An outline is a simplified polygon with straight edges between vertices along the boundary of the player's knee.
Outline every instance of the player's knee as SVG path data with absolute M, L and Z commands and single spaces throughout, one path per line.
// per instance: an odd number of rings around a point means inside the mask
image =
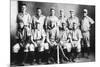
M 29 49 L 31 51 L 35 51 L 35 48 L 33 44 L 30 44 Z
M 13 46 L 13 51 L 14 53 L 18 53 L 20 49 L 20 45 L 18 43 Z
M 43 52 L 44 51 L 44 47 L 40 47 L 39 50 L 39 52 Z
M 45 43 L 45 49 L 48 50 L 49 48 L 49 44 L 47 43 Z
M 77 52 L 81 52 L 81 47 L 78 47 L 77 50 Z
M 24 53 L 25 52 L 29 52 L 29 48 L 30 44 L 28 42 L 25 47 Z
M 68 51 L 66 52 L 71 52 L 71 48 L 66 50 Z
M 87 47 L 90 47 L 90 43 L 87 43 Z
M 70 52 L 71 52 L 71 47 L 67 47 L 67 51 Z

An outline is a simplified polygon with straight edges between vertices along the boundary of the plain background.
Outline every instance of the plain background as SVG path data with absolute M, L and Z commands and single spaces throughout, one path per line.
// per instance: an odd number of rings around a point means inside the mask
M 10 0 L 2 0 L 0 3 L 0 9 L 1 7 L 0 14 L 0 22 L 1 20 L 0 25 L 0 67 L 11 67 L 9 66 L 10 62 Z M 81 67 L 79 66 L 83 67 L 85 66 L 90 67 L 88 66 L 95 67 L 99 67 L 100 65 L 99 63 L 100 59 L 99 61 L 100 57 L 99 59 L 100 55 L 100 52 L 99 54 L 100 50 L 100 46 L 99 44 L 100 40 L 99 42 L 100 38 L 99 40 L 100 34 L 99 30 L 100 24 L 99 26 L 100 19 L 100 15 L 99 17 L 100 13 L 99 15 L 100 11 L 100 5 L 99 0 L 98 1 L 96 0 L 33 0 L 36 1 L 42 1 L 46 2 L 44 1 L 48 2 L 63 3 L 68 3 L 79 4 L 96 5 L 96 21 L 95 19 L 96 25 L 96 33 L 95 31 L 96 35 L 96 62 L 90 62 L 80 63 L 66 64 L 52 65 L 41 65 L 36 67 L 60 67 L 60 66 L 64 67 L 68 66 L 72 67 L 76 66 L 74 67 Z M 32 67 L 34 66 L 30 66 L 28 67 Z

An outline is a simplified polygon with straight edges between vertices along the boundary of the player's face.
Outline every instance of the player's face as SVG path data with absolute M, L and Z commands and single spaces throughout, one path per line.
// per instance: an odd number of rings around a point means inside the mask
M 77 27 L 77 25 L 75 23 L 73 26 L 74 31 Z
M 24 26 L 24 24 L 22 23 L 20 23 L 20 28 L 23 28 Z
M 50 11 L 51 15 L 55 15 L 55 10 L 52 10 Z
M 87 12 L 83 12 L 83 15 L 86 16 L 87 16 Z
M 23 5 L 22 8 L 22 12 L 26 12 L 26 8 L 27 9 L 25 5 Z
M 39 15 L 39 17 L 42 13 L 41 9 L 37 9 L 37 15 Z
M 62 11 L 60 11 L 60 16 L 64 16 L 64 12 Z
M 70 16 L 73 17 L 74 16 L 74 12 L 70 12 Z

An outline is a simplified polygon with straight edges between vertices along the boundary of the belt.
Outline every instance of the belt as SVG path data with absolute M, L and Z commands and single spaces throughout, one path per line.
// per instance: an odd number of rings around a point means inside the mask
M 86 31 L 82 31 L 83 33 L 88 32 L 90 31 L 88 30 Z

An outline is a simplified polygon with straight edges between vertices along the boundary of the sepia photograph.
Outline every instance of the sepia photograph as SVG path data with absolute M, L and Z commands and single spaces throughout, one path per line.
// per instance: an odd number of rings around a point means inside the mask
M 11 0 L 10 3 L 10 26 L 10 66 L 14 67 L 19 66 L 30 66 L 41 65 L 66 64 L 76 63 L 91 62 L 95 62 L 95 22 L 95 5 L 74 4 L 72 3 L 61 3 L 43 2 L 29 1 L 25 1 Z

